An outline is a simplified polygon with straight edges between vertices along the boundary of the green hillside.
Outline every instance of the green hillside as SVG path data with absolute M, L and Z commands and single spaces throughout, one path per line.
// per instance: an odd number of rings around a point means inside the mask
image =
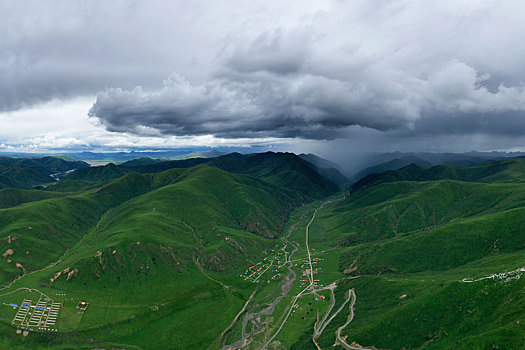
M 119 165 L 109 164 L 104 166 L 80 169 L 68 175 L 67 179 L 90 183 L 104 181 L 120 177 L 129 172 L 150 173 L 156 173 L 175 168 L 189 168 L 201 164 L 206 164 L 230 172 L 253 176 L 277 186 L 302 192 L 306 195 L 317 198 L 326 196 L 338 189 L 339 183 L 332 182 L 334 178 L 340 179 L 345 177 L 333 169 L 327 173 L 326 177 L 316 170 L 317 168 L 294 154 L 268 152 L 266 153 L 247 154 L 233 153 L 213 158 L 197 158 L 159 162 L 143 161 Z
M 386 182 L 409 181 L 432 181 L 445 179 L 472 182 L 484 182 L 488 183 L 495 182 L 525 182 L 525 159 L 519 158 L 514 159 L 508 159 L 497 162 L 471 167 L 464 167 L 440 165 L 429 168 L 424 168 L 415 164 L 411 164 L 398 170 L 392 170 L 377 174 L 372 174 L 364 177 L 352 185 L 352 189 L 356 190 Z
M 67 171 L 90 166 L 87 163 L 79 161 L 70 161 L 55 157 L 31 158 L 14 158 L 0 156 L 0 189 L 5 188 L 15 188 L 30 189 L 35 186 L 53 182 L 64 173 Z
M 357 187 L 350 196 L 322 210 L 310 229 L 316 232 L 315 243 L 338 254 L 338 271 L 350 278 L 341 280 L 338 300 L 344 300 L 344 291 L 354 287 L 357 298 L 355 319 L 346 330 L 347 340 L 368 348 L 372 346 L 383 349 L 493 349 L 520 349 L 525 340 L 523 283 L 525 244 L 525 184 L 521 183 L 523 178 L 523 160 L 510 160 L 473 168 L 434 167 L 431 173 L 413 166 L 376 176 L 383 181 Z M 324 349 L 334 344 L 334 332 L 346 319 L 346 315 L 334 319 L 334 325 L 328 326 L 319 342 Z M 305 334 L 292 348 L 312 348 L 311 336 Z M 438 180 L 442 178 L 460 178 L 466 181 Z M 420 172 L 418 176 L 406 177 L 407 171 L 413 174 Z
M 128 166 L 147 165 L 153 164 L 157 164 L 163 162 L 163 160 L 154 158 L 146 157 L 142 157 L 123 162 L 122 161 L 121 165 Z
M 0 209 L 8 208 L 16 206 L 24 203 L 59 197 L 63 196 L 63 194 L 46 191 L 36 190 L 25 190 L 10 188 L 0 189 Z
M 0 348 L 23 348 L 230 349 L 324 349 L 333 348 L 400 349 L 519 349 L 525 338 L 524 250 L 525 242 L 525 185 L 522 181 L 522 160 L 510 160 L 473 168 L 441 167 L 419 170 L 414 166 L 376 176 L 384 180 L 348 191 L 334 192 L 338 188 L 303 160 L 291 154 L 268 153 L 256 155 L 231 154 L 205 161 L 192 159 L 174 162 L 151 162 L 143 160 L 132 166 L 112 165 L 75 170 L 67 179 L 43 190 L 2 190 L 0 217 L 1 283 Z M 55 331 L 31 331 L 27 337 L 14 333 L 17 311 L 8 305 L 47 297 L 60 304 Z M 90 304 L 85 311 L 75 308 L 81 300 Z
M 414 230 L 430 228 L 468 217 L 483 216 L 488 214 L 525 206 L 525 186 L 518 184 L 494 183 L 495 184 L 475 183 L 444 180 L 425 182 L 396 182 L 380 184 L 354 193 L 344 201 L 338 203 L 329 218 L 319 220 L 326 228 L 326 235 L 333 231 L 335 236 L 346 232 L 354 243 L 365 242 L 372 240 L 392 238 Z M 342 245 L 350 243 L 342 241 Z
M 186 169 L 175 169 L 153 174 L 128 173 L 123 177 L 73 192 L 30 191 L 34 196 L 41 195 L 41 199 L 0 210 L 1 251 L 5 253 L 1 272 L 2 284 L 6 285 L 18 275 L 26 274 L 8 290 L 15 292 L 19 287 L 32 286 L 47 294 L 62 291 L 77 298 L 89 299 L 91 303 L 89 317 L 80 319 L 73 317 L 74 311 L 64 306 L 64 312 L 72 313 L 59 324 L 62 331 L 77 330 L 89 334 L 93 328 L 111 325 L 112 331 L 103 337 L 96 336 L 100 343 L 137 345 L 148 349 L 148 342 L 155 342 L 167 348 L 175 341 L 182 341 L 187 348 L 201 348 L 201 344 L 212 344 L 218 333 L 227 326 L 255 286 L 238 278 L 238 272 L 273 247 L 292 209 L 311 199 L 305 194 L 278 186 L 251 176 L 230 173 L 204 164 Z M 206 331 L 202 331 L 199 338 L 177 331 L 189 315 L 194 319 L 201 319 Z M 221 319 L 206 320 L 210 307 L 221 311 Z M 68 336 L 57 338 L 58 343 L 70 344 L 81 340 Z M 156 324 L 170 324 L 162 329 L 165 336 L 155 335 Z M 72 180 L 64 180 L 72 188 Z M 3 300 L 12 300 L 9 293 Z M 7 322 L 11 314 L 1 321 Z M 118 306 L 110 309 L 110 303 Z

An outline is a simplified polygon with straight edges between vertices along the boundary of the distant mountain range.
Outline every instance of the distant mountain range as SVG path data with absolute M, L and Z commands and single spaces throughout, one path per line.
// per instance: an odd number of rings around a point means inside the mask
M 437 165 L 450 165 L 466 167 L 480 165 L 509 158 L 525 157 L 525 152 L 480 152 L 472 151 L 464 153 L 443 153 L 421 152 L 414 152 L 404 153 L 400 152 L 386 153 L 374 153 L 362 158 L 358 164 L 341 164 L 340 168 L 342 168 L 345 175 L 353 181 L 356 181 L 370 174 L 383 172 L 389 170 L 396 170 L 413 163 L 423 167 L 429 167 Z
M 20 158 L 0 157 L 0 188 L 18 188 L 29 189 L 34 186 L 54 182 L 58 177 L 62 176 L 68 171 L 76 169 L 89 167 L 89 164 L 82 161 L 70 161 L 55 157 L 31 158 Z
M 189 168 L 201 164 L 206 164 L 230 172 L 248 175 L 263 179 L 268 182 L 296 190 L 300 190 L 309 196 L 320 197 L 336 189 L 346 182 L 346 178 L 334 168 L 323 168 L 310 163 L 302 158 L 291 153 L 278 153 L 269 152 L 265 153 L 246 154 L 234 153 L 213 158 L 195 158 L 180 160 L 164 161 L 148 158 L 142 158 L 117 165 L 111 163 L 105 166 L 100 166 L 82 169 L 67 175 L 66 180 L 72 180 L 87 183 L 100 182 L 120 177 L 130 172 L 147 173 L 155 173 L 176 168 Z
M 509 158 L 525 157 L 525 152 L 482 152 L 473 151 L 462 153 L 405 152 L 379 153 L 364 153 L 359 155 L 357 159 L 351 158 L 349 160 L 336 163 L 313 154 L 299 154 L 299 156 L 314 166 L 317 172 L 323 172 L 323 176 L 330 177 L 331 181 L 339 185 L 349 182 L 354 182 L 370 174 L 399 169 L 413 163 L 423 167 L 428 167 L 439 165 L 474 166 Z M 245 154 L 246 149 L 236 148 L 226 148 L 212 149 L 203 147 L 201 148 L 185 148 L 155 151 L 105 152 L 78 152 L 58 153 L 53 156 L 64 159 L 83 161 L 93 165 L 103 165 L 109 163 L 121 164 L 125 163 L 129 166 L 141 165 L 143 163 L 162 162 L 170 160 L 183 160 L 195 158 L 214 158 L 231 153 L 241 152 Z M 8 157 L 21 158 L 34 158 L 48 156 L 43 154 L 13 153 L 0 153 Z
M 98 183 L 121 177 L 131 172 L 148 173 L 155 173 L 177 168 L 188 168 L 201 164 L 207 164 L 231 172 L 263 178 L 267 181 L 295 189 L 304 190 L 309 195 L 319 197 L 347 183 L 347 179 L 329 162 L 314 156 L 304 157 L 316 162 L 315 164 L 291 153 L 275 153 L 271 152 L 250 154 L 231 153 L 225 156 L 216 151 L 207 151 L 183 156 L 178 160 L 168 160 L 146 157 L 136 158 L 117 165 L 112 163 L 102 166 L 92 166 L 82 161 L 71 161 L 55 157 L 31 158 L 18 158 L 0 157 L 0 188 L 13 188 L 28 189 L 38 186 L 45 186 L 53 184 L 58 180 L 66 179 L 52 189 L 71 190 L 82 187 L 86 184 Z
M 52 156 L 68 160 L 77 160 L 84 161 L 91 164 L 112 162 L 119 163 L 140 158 L 150 158 L 166 160 L 194 158 L 201 157 L 214 157 L 240 150 L 237 148 L 221 148 L 221 150 L 206 148 L 208 147 L 192 147 L 190 148 L 182 148 L 166 150 L 137 151 L 121 152 L 93 152 L 91 151 L 54 153 Z M 46 156 L 50 156 L 50 154 L 30 153 L 20 153 L 2 152 L 0 155 L 16 158 L 38 158 Z
M 431 167 L 423 167 L 415 163 L 408 165 L 397 170 L 391 170 L 379 173 L 370 174 L 360 179 L 352 185 L 352 189 L 356 190 L 386 182 L 411 181 L 423 181 L 452 180 L 470 182 L 525 182 L 525 159 L 521 158 L 513 158 L 491 163 L 486 163 L 482 165 L 469 167 L 451 166 L 439 165 Z

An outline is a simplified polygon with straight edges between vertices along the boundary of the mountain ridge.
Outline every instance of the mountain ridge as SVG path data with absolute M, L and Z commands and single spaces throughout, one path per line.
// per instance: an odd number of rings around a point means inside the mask
M 110 164 L 100 167 L 94 167 L 78 170 L 68 175 L 66 179 L 81 181 L 99 182 L 122 176 L 126 173 L 134 171 L 141 173 L 154 173 L 174 168 L 186 168 L 202 164 L 207 164 L 230 172 L 239 173 L 256 177 L 279 186 L 307 191 L 307 194 L 317 198 L 337 190 L 338 185 L 318 173 L 313 166 L 292 153 L 278 153 L 268 152 L 244 155 L 239 153 L 232 153 L 214 158 L 197 158 L 149 163 L 130 166 Z M 293 178 L 287 175 L 298 176 Z
M 525 176 L 523 175 L 525 168 L 525 159 L 519 158 L 507 159 L 478 166 L 470 167 L 463 167 L 439 165 L 428 168 L 424 168 L 418 165 L 413 163 L 397 170 L 391 170 L 381 173 L 368 175 L 354 183 L 351 187 L 354 191 L 370 186 L 385 182 L 406 181 L 426 181 L 447 179 L 471 182 L 525 182 Z

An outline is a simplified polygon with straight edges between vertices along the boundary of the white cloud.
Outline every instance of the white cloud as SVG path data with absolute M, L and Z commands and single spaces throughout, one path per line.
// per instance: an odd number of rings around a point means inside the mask
M 86 112 L 89 108 L 93 97 L 87 97 L 65 101 L 53 100 L 47 103 L 17 111 L 0 113 L 0 150 L 6 152 L 39 152 L 68 150 L 122 150 L 151 148 L 160 149 L 194 146 L 223 147 L 249 147 L 253 145 L 286 145 L 294 140 L 271 138 L 243 138 L 232 140 L 207 135 L 178 137 L 158 135 L 158 132 L 141 131 L 141 135 L 125 133 L 109 132 L 95 119 L 89 118 Z

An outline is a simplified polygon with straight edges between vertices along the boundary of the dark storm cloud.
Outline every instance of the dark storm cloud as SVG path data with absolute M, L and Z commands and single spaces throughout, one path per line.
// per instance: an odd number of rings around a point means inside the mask
M 273 73 L 282 75 L 295 73 L 299 72 L 311 55 L 311 49 L 309 45 L 311 41 L 310 33 L 306 30 L 297 29 L 292 31 L 286 32 L 282 28 L 271 32 L 265 32 L 260 34 L 249 44 L 235 47 L 226 60 L 226 66 L 238 72 L 246 73 L 263 72 Z
M 195 84 L 178 75 L 170 76 L 161 91 L 107 89 L 99 94 L 89 115 L 99 118 L 110 130 L 141 134 L 156 131 L 162 134 L 181 135 L 211 134 L 225 138 L 252 137 L 292 137 L 308 139 L 333 139 L 345 136 L 349 127 L 358 126 L 401 135 L 429 134 L 516 133 L 525 134 L 524 128 L 511 126 L 520 122 L 525 110 L 524 69 L 516 64 L 516 58 L 494 56 L 489 47 L 502 46 L 496 39 L 507 43 L 511 55 L 525 58 L 525 51 L 518 48 L 519 35 L 496 26 L 503 18 L 516 30 L 521 27 L 512 11 L 523 7 L 516 2 L 504 8 L 479 4 L 411 6 L 406 1 L 395 1 L 390 6 L 373 2 L 356 2 L 352 4 L 333 2 L 328 10 L 320 12 L 300 26 L 268 30 L 234 39 L 226 43 L 219 56 L 218 63 L 204 82 Z M 479 34 L 484 34 L 488 42 L 471 41 Z M 486 28 L 480 26 L 480 21 L 499 33 L 485 33 Z M 501 68 L 501 62 L 506 62 L 510 67 Z
M 525 113 L 520 111 L 518 112 L 506 111 L 508 112 L 488 113 L 466 113 L 439 115 L 440 116 L 432 115 L 426 116 L 418 120 L 414 125 L 414 129 L 405 131 L 406 135 L 414 134 L 421 135 L 456 135 L 479 134 L 514 137 L 525 135 Z
M 374 99 L 365 95 L 350 84 L 319 77 L 298 75 L 294 78 L 285 78 L 267 75 L 240 77 L 233 72 L 230 76 L 224 74 L 201 85 L 194 86 L 181 76 L 173 75 L 166 81 L 162 90 L 155 93 L 145 93 L 140 87 L 130 91 L 119 89 L 109 89 L 99 94 L 96 102 L 90 111 L 90 115 L 98 118 L 112 131 L 139 133 L 148 133 L 155 129 L 163 134 L 178 135 L 194 135 L 211 134 L 225 138 L 264 137 L 328 139 L 340 137 L 347 126 L 359 125 L 381 130 L 387 130 L 403 123 L 384 106 L 375 107 L 366 105 Z
M 201 30 L 193 25 L 197 16 L 206 17 L 202 3 L 196 2 L 191 6 L 173 2 L 152 0 L 147 2 L 129 1 L 118 2 L 57 0 L 52 3 L 35 0 L 21 2 L 8 0 L 0 2 L 0 12 L 2 16 L 0 23 L 0 111 L 12 111 L 57 98 L 66 99 L 81 95 L 94 95 L 108 86 L 116 86 L 128 89 L 138 85 L 153 87 L 172 72 L 176 67 L 192 78 L 199 76 L 201 70 L 206 70 L 206 61 L 216 54 L 208 51 L 220 46 L 213 33 L 204 36 Z M 217 35 L 223 35 L 219 28 Z
M 162 134 L 181 135 L 194 135 L 211 134 L 225 138 L 266 137 L 321 139 L 332 139 L 344 136 L 346 128 L 355 125 L 382 131 L 400 129 L 407 133 L 449 133 L 464 134 L 481 132 L 488 133 L 525 133 L 525 128 L 513 126 L 523 118 L 525 95 L 522 88 L 500 86 L 492 92 L 479 84 L 480 79 L 474 69 L 456 60 L 448 62 L 424 80 L 409 76 L 400 76 L 398 81 L 374 82 L 372 77 L 366 81 L 334 78 L 328 75 L 314 74 L 320 68 L 313 66 L 303 67 L 304 57 L 298 57 L 295 62 L 290 56 L 276 65 L 274 57 L 269 57 L 270 64 L 259 57 L 257 63 L 247 58 L 251 69 L 247 71 L 245 62 L 238 67 L 228 60 L 227 68 L 201 85 L 194 85 L 179 75 L 171 75 L 160 92 L 146 93 L 139 88 L 129 91 L 109 89 L 99 94 L 89 115 L 99 118 L 111 131 L 142 133 L 156 130 Z M 302 67 L 291 71 L 282 67 Z
M 88 114 L 111 131 L 151 136 L 208 135 L 231 139 L 268 137 L 314 139 L 334 139 L 352 136 L 355 130 L 375 130 L 389 138 L 403 138 L 418 135 L 467 135 L 472 134 L 525 135 L 522 121 L 525 109 L 525 47 L 522 43 L 525 7 L 522 1 L 497 2 L 448 0 L 433 2 L 355 0 L 351 1 L 209 1 L 73 2 L 63 0 L 51 6 L 34 0 L 30 11 L 14 2 L 0 3 L 0 12 L 9 14 L 0 25 L 0 110 L 11 110 L 55 98 L 67 98 L 85 94 L 98 95 Z

